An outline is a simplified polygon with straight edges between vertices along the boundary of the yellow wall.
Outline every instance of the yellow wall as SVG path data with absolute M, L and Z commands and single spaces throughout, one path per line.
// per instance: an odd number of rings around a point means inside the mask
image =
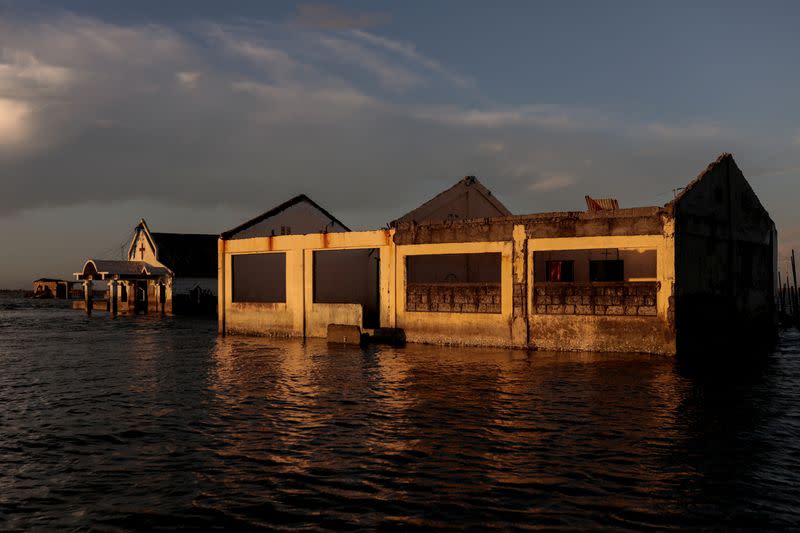
M 377 248 L 380 254 L 380 326 L 403 328 L 408 341 L 447 344 L 468 344 L 559 349 L 634 350 L 674 354 L 674 332 L 671 328 L 670 300 L 674 285 L 674 228 L 668 224 L 664 235 L 526 239 L 524 226 L 515 226 L 512 241 L 395 245 L 393 241 L 394 230 L 279 236 L 219 241 L 219 332 L 308 337 L 325 336 L 328 323 L 361 325 L 362 307 L 356 304 L 314 304 L 313 299 L 313 251 L 320 250 Z M 657 279 L 660 283 L 657 305 L 657 317 L 544 316 L 533 313 L 532 296 L 534 273 L 533 255 L 536 251 L 599 249 L 607 248 L 657 250 Z M 501 313 L 406 312 L 406 258 L 415 254 L 501 253 Z M 286 303 L 235 303 L 231 301 L 231 258 L 234 254 L 286 252 Z M 515 281 L 523 291 L 518 310 L 514 311 L 513 290 Z M 525 284 L 527 287 L 527 313 L 523 309 Z M 650 339 L 637 341 L 637 331 Z M 623 332 L 629 324 L 633 333 Z
M 219 241 L 220 264 L 219 289 L 219 304 L 220 331 L 267 335 L 292 336 L 325 336 L 328 323 L 361 325 L 361 307 L 353 304 L 314 304 L 313 299 L 313 251 L 318 250 L 367 249 L 378 248 L 380 255 L 380 313 L 382 325 L 394 325 L 394 261 L 392 236 L 394 230 L 375 230 L 377 231 L 277 236 Z M 268 303 L 232 303 L 231 256 L 240 254 L 267 253 L 283 251 L 286 255 L 286 302 L 277 304 Z
M 605 351 L 635 351 L 675 354 L 675 341 L 674 328 L 671 324 L 671 298 L 674 292 L 675 270 L 674 225 L 667 224 L 664 234 L 650 235 L 528 239 L 528 251 L 529 265 L 527 289 L 530 341 L 533 346 L 544 349 L 590 350 Z M 613 248 L 637 250 L 656 250 L 656 280 L 660 284 L 657 296 L 657 317 L 594 316 L 564 315 L 539 315 L 534 312 L 533 297 L 535 281 L 533 253 L 545 251 L 600 249 Z
M 474 242 L 472 243 L 456 243 L 405 245 L 396 247 L 397 260 L 396 265 L 396 327 L 404 329 L 407 339 L 412 342 L 422 342 L 442 344 L 466 344 L 508 346 L 514 345 L 512 331 L 512 242 Z M 406 257 L 416 255 L 439 254 L 453 254 L 456 253 L 501 253 L 501 313 L 410 312 L 405 310 L 406 282 Z

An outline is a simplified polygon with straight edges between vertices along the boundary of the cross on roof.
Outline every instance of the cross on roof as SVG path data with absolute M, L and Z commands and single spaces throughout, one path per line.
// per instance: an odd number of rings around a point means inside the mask
M 143 260 L 144 258 L 144 253 L 146 249 L 145 248 L 143 243 L 142 241 L 141 246 L 139 249 L 140 253 L 140 259 Z

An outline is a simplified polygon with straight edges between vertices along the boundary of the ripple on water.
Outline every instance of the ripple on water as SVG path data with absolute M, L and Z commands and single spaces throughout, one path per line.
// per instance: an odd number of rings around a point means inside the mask
M 322 342 L 216 337 L 214 322 L 198 320 L 90 317 L 53 305 L 17 300 L 0 304 L 0 528 L 59 528 L 139 529 L 162 528 L 300 529 L 517 528 L 643 530 L 752 527 L 777 529 L 795 526 L 800 522 L 800 413 L 795 392 L 800 384 L 800 335 L 788 331 L 766 364 L 714 379 L 687 371 L 668 358 L 635 355 L 555 354 L 408 345 L 405 349 L 330 349 Z

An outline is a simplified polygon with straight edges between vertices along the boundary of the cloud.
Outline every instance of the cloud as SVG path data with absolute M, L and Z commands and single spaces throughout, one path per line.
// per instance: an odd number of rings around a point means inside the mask
M 30 52 L 3 47 L 0 51 L 0 91 L 7 94 L 35 90 L 56 90 L 62 88 L 70 82 L 73 76 L 69 69 L 44 63 L 39 60 Z
M 465 109 L 451 106 L 422 108 L 417 113 L 418 118 L 455 126 L 472 127 L 491 129 L 531 126 L 558 129 L 579 129 L 596 128 L 601 122 L 601 116 L 589 112 L 552 105 L 520 105 L 522 106 L 478 109 Z
M 719 138 L 723 131 L 719 125 L 707 123 L 695 123 L 684 125 L 673 125 L 658 123 L 652 123 L 647 126 L 648 132 L 657 137 L 668 139 L 688 140 L 701 139 L 712 139 Z
M 331 5 L 313 3 L 315 4 L 301 4 L 298 8 L 294 20 L 296 24 L 309 28 L 325 30 L 334 30 L 360 28 L 365 28 L 382 25 L 390 21 L 390 16 L 385 13 L 355 13 L 346 11 Z
M 529 187 L 530 190 L 536 192 L 550 192 L 569 187 L 575 183 L 575 179 L 571 176 L 562 174 L 551 174 L 549 176 L 534 182 Z
M 297 193 L 307 193 L 335 212 L 362 213 L 363 219 L 348 220 L 355 227 L 377 227 L 419 204 L 423 190 L 431 193 L 449 186 L 464 174 L 478 175 L 516 213 L 577 208 L 582 200 L 569 188 L 576 180 L 596 179 L 628 205 L 657 200 L 660 193 L 684 184 L 716 156 L 723 141 L 727 150 L 757 151 L 752 139 L 731 137 L 723 127 L 716 138 L 699 136 L 687 145 L 677 133 L 682 126 L 654 120 L 639 121 L 593 109 L 547 103 L 487 104 L 473 89 L 462 89 L 447 66 L 424 55 L 411 45 L 360 30 L 326 31 L 272 22 L 201 22 L 178 28 L 149 24 L 122 25 L 76 15 L 51 15 L 40 18 L 0 21 L 0 49 L 13 51 L 3 55 L 0 97 L 0 137 L 3 173 L 0 217 L 29 208 L 86 204 L 108 205 L 121 200 L 163 203 L 200 209 L 223 205 L 242 210 L 243 217 L 262 211 Z M 435 104 L 446 93 L 449 105 Z M 584 162 L 591 159 L 591 174 Z
M 355 30 L 351 33 L 358 38 L 372 45 L 381 47 L 408 59 L 425 68 L 429 71 L 440 75 L 459 87 L 464 88 L 471 88 L 475 86 L 475 81 L 468 77 L 462 76 L 452 72 L 443 66 L 437 61 L 418 52 L 413 44 L 400 42 L 359 30 Z
M 409 69 L 386 60 L 377 53 L 354 42 L 343 39 L 331 37 L 320 37 L 319 42 L 325 47 L 332 52 L 341 60 L 361 68 L 375 75 L 384 87 L 394 90 L 403 90 L 427 84 L 425 79 Z
M 0 98 L 0 152 L 5 148 L 11 148 L 25 140 L 28 136 L 30 127 L 29 120 L 31 112 L 31 107 L 27 103 L 19 101 Z
M 201 75 L 201 72 L 191 71 L 183 71 L 175 73 L 176 79 L 178 83 L 182 86 L 187 89 L 192 89 L 196 88 Z

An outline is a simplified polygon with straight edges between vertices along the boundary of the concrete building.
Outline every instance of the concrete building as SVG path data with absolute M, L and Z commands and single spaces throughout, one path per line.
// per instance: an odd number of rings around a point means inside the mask
M 109 311 L 113 314 L 152 313 L 175 314 L 215 314 L 217 302 L 217 235 L 167 233 L 151 232 L 145 221 L 141 219 L 135 227 L 125 260 L 88 259 L 81 271 L 74 274 L 77 280 L 84 282 L 84 300 L 73 302 L 73 308 Z
M 65 299 L 69 297 L 69 282 L 65 280 L 50 278 L 39 278 L 33 282 L 33 292 L 32 296 L 35 298 L 52 299 Z
M 506 346 L 531 349 L 625 351 L 669 354 L 742 342 L 754 344 L 771 339 L 773 333 L 776 250 L 776 228 L 729 153 L 723 154 L 691 182 L 679 196 L 665 206 L 477 218 L 455 218 L 420 223 L 404 218 L 385 230 L 238 238 L 228 232 L 219 240 L 219 328 L 222 333 L 323 337 L 329 323 L 368 327 L 365 312 L 367 302 L 319 298 L 323 257 L 336 253 L 370 252 L 375 259 L 375 278 L 367 278 L 359 269 L 337 271 L 336 282 L 345 285 L 369 282 L 377 294 L 377 326 L 403 329 L 410 342 Z M 256 291 L 268 285 L 274 288 L 255 294 L 237 290 L 243 284 Z M 241 268 L 241 264 L 253 262 L 258 268 Z

